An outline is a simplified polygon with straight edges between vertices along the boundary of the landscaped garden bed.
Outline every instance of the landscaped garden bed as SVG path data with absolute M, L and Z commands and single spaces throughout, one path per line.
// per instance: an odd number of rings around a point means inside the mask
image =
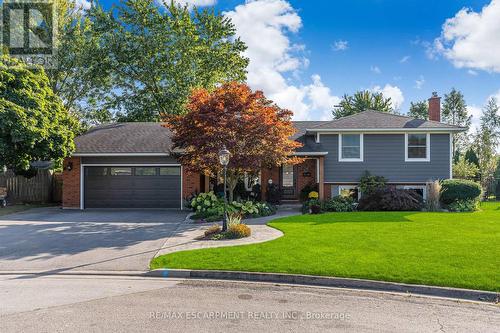
M 230 270 L 289 273 L 360 278 L 377 280 L 500 291 L 500 276 L 498 272 L 498 259 L 500 255 L 500 202 L 483 202 L 479 211 L 464 213 L 426 212 L 365 212 L 327 213 L 319 215 L 301 215 L 273 220 L 269 225 L 284 232 L 285 236 L 269 242 L 259 244 L 179 252 L 155 258 L 151 264 L 151 268 L 169 268 Z
M 245 224 L 241 223 L 241 214 L 237 213 L 231 213 L 228 218 L 228 227 L 226 231 L 223 231 L 221 227 L 217 224 L 214 225 L 205 230 L 204 235 L 199 238 L 201 240 L 215 240 L 236 239 L 245 238 L 251 236 L 251 229 Z
M 194 197 L 190 202 L 190 207 L 193 209 L 194 213 L 191 217 L 191 219 L 201 223 L 221 221 L 224 213 L 224 202 L 223 198 L 219 197 L 212 192 L 201 193 Z M 242 218 L 253 218 L 274 215 L 276 212 L 276 207 L 265 202 L 261 202 L 249 200 L 242 200 L 240 201 L 233 201 L 227 204 L 226 207 L 228 214 L 236 213 L 241 215 Z

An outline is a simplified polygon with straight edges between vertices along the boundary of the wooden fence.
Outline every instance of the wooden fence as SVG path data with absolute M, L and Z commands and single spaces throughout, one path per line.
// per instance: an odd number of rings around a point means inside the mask
M 50 170 L 38 170 L 37 175 L 29 179 L 22 176 L 16 176 L 10 171 L 8 171 L 4 174 L 0 175 L 0 187 L 7 187 L 8 201 L 11 203 L 39 203 L 60 202 L 62 195 L 62 180 L 61 175 L 55 174 Z

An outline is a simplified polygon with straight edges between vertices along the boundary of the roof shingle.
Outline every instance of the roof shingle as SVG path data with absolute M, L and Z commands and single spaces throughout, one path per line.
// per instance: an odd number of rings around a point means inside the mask
M 369 110 L 331 121 L 328 121 L 308 129 L 333 129 L 353 130 L 360 129 L 414 129 L 418 128 L 423 129 L 432 129 L 455 130 L 463 129 L 460 127 L 456 126 L 434 121 L 422 120 L 406 116 Z
M 96 126 L 84 134 L 75 138 L 76 154 L 98 154 L 161 153 L 169 154 L 172 150 L 171 131 L 160 123 L 153 123 L 137 122 L 135 123 L 119 123 Z M 463 128 L 434 121 L 419 120 L 410 117 L 373 111 L 365 111 L 354 115 L 331 121 L 294 121 L 293 123 L 297 130 L 292 139 L 301 141 L 307 130 L 328 130 L 391 129 L 430 129 L 459 130 Z
M 170 153 L 172 145 L 171 138 L 171 131 L 167 128 L 163 127 L 161 123 L 118 123 L 98 126 L 91 129 L 84 134 L 75 138 L 76 149 L 75 153 Z

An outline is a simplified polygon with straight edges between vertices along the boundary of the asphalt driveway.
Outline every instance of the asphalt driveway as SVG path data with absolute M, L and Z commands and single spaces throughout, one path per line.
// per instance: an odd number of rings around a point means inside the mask
M 94 270 L 107 271 L 147 270 L 150 260 L 162 246 L 168 237 L 174 235 L 179 224 L 185 219 L 187 212 L 171 210 L 99 210 L 73 211 L 53 207 L 49 208 L 39 208 L 0 217 L 0 272 L 29 271 L 44 272 L 48 273 L 72 270 L 90 271 Z

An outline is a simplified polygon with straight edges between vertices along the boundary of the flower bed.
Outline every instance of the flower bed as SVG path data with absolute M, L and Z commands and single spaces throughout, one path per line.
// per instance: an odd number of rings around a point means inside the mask
M 224 200 L 216 195 L 212 192 L 201 193 L 191 200 L 190 204 L 195 214 L 190 218 L 202 222 L 212 222 L 219 221 L 222 219 L 224 211 Z M 248 200 L 244 200 L 242 201 L 234 201 L 227 204 L 227 213 L 237 213 L 241 214 L 243 218 L 253 218 L 267 216 L 275 214 L 277 208 L 267 203 Z

